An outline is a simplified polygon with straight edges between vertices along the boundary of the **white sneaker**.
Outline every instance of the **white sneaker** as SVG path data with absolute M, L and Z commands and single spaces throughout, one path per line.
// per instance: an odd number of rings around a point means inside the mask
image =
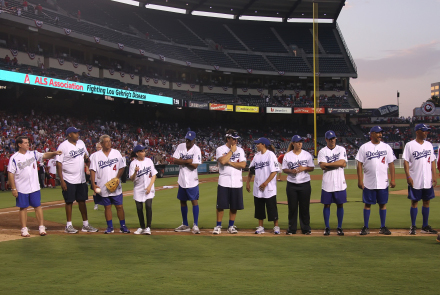
M 47 235 L 46 231 L 46 227 L 44 226 L 39 226 L 39 232 L 40 236 L 44 236 Z
M 65 233 L 75 234 L 78 233 L 78 230 L 77 230 L 71 225 L 67 226 L 65 228 Z
M 94 210 L 98 210 L 99 206 L 98 208 L 98 204 L 95 204 L 94 206 Z
M 134 232 L 135 235 L 139 235 L 143 233 L 143 229 L 141 228 L 139 228 L 135 231 Z
M 200 234 L 200 231 L 198 226 L 196 225 L 194 225 L 192 229 L 192 232 L 195 234 Z
M 279 235 L 280 233 L 280 227 L 278 226 L 276 226 L 272 229 L 274 229 L 274 234 Z
M 182 225 L 174 229 L 176 230 L 173 231 L 178 232 L 190 232 L 191 230 L 192 229 L 188 226 L 183 224 Z
M 21 229 L 21 236 L 24 237 L 30 237 L 30 235 L 28 231 L 28 229 L 29 228 L 25 227 Z
M 255 232 L 255 234 L 261 234 L 265 233 L 264 228 L 265 227 L 260 226 L 258 227 L 257 228 Z
M 231 234 L 236 234 L 239 232 L 235 229 L 237 228 L 233 226 L 231 226 L 228 228 L 228 232 Z
M 216 226 L 213 231 L 212 233 L 215 234 L 220 234 L 221 232 L 221 226 Z
M 149 235 L 151 235 L 151 231 L 149 227 L 148 227 L 142 231 L 142 234 Z

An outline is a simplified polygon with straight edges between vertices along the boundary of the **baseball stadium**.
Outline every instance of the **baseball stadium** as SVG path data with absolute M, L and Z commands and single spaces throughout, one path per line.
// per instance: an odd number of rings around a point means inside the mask
M 129 1 L 93 0 L 0 0 L 0 247 L 2 294 L 272 294 L 408 294 L 413 293 L 436 294 L 435 277 L 440 237 L 435 230 L 440 228 L 440 192 L 437 186 L 440 113 L 438 94 L 414 107 L 413 116 L 400 116 L 398 103 L 365 108 L 351 81 L 361 78 L 337 20 L 347 5 L 346 0 L 150 0 Z

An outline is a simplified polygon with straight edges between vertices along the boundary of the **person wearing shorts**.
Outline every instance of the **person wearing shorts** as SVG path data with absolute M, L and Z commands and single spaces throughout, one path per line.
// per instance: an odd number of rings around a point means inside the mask
M 337 205 L 337 218 L 338 220 L 337 233 L 340 237 L 344 235 L 342 227 L 344 212 L 343 204 L 347 202 L 346 187 L 347 189 L 344 172 L 344 167 L 346 167 L 347 159 L 346 151 L 344 147 L 336 145 L 336 135 L 334 131 L 330 130 L 325 133 L 325 138 L 327 146 L 321 149 L 318 154 L 318 162 L 323 172 L 321 198 L 321 202 L 324 206 L 323 211 L 325 226 L 324 235 L 326 236 L 330 235 L 330 227 L 329 223 L 330 215 L 330 207 L 333 202 Z
M 62 152 L 62 154 L 56 157 L 57 170 L 61 185 L 63 197 L 65 201 L 65 209 L 67 222 L 65 229 L 65 233 L 75 234 L 79 231 L 73 227 L 72 220 L 72 212 L 73 204 L 76 200 L 83 220 L 82 232 L 97 232 L 98 230 L 89 224 L 88 220 L 86 202 L 88 199 L 88 187 L 86 183 L 85 170 L 85 163 L 89 161 L 88 152 L 83 141 L 79 139 L 79 130 L 74 127 L 69 127 L 66 131 L 67 139 L 59 145 L 58 150 Z
M 236 130 L 231 129 L 226 132 L 226 144 L 221 146 L 216 149 L 216 158 L 219 168 L 219 176 L 217 192 L 216 214 L 217 222 L 212 234 L 221 234 L 222 220 L 224 214 L 224 210 L 229 209 L 229 218 L 228 233 L 235 234 L 238 232 L 234 226 L 237 210 L 244 210 L 243 197 L 243 188 L 242 171 L 246 166 L 246 159 L 244 151 L 242 148 L 237 146 L 238 139 L 241 138 Z
M 20 208 L 19 215 L 21 226 L 21 236 L 26 237 L 30 237 L 29 231 L 27 227 L 27 209 L 30 205 L 35 209 L 36 217 L 39 224 L 39 233 L 42 237 L 46 235 L 46 229 L 43 223 L 43 212 L 41 206 L 41 201 L 40 186 L 38 178 L 37 165 L 45 159 L 49 159 L 61 154 L 61 151 L 53 152 L 48 152 L 43 154 L 36 151 L 30 151 L 29 139 L 24 136 L 20 136 L 15 139 L 16 152 L 10 159 L 8 166 L 8 180 L 11 188 L 12 194 L 16 199 L 16 206 Z
M 120 179 L 123 173 L 125 173 L 125 161 L 123 161 L 121 153 L 118 150 L 112 149 L 112 142 L 109 135 L 102 135 L 99 140 L 103 149 L 95 153 L 95 154 L 90 165 L 91 179 L 92 187 L 95 192 L 97 188 L 101 188 L 101 197 L 102 195 L 101 203 L 105 208 L 105 216 L 107 224 L 107 228 L 104 233 L 109 234 L 114 233 L 111 208 L 113 204 L 116 209 L 118 218 L 120 223 L 120 232 L 127 234 L 131 232 L 127 227 L 125 221 L 125 214 L 123 206 L 123 201 L 122 186 L 120 180 L 115 192 L 110 192 L 105 184 L 114 178 Z
M 369 222 L 371 205 L 378 203 L 380 208 L 379 213 L 381 225 L 379 234 L 390 235 L 391 233 L 385 224 L 387 211 L 386 206 L 388 202 L 388 167 L 391 175 L 391 180 L 390 184 L 391 188 L 395 188 L 395 174 L 394 161 L 396 158 L 393 151 L 389 145 L 382 142 L 383 129 L 379 126 L 375 126 L 370 129 L 370 135 L 371 141 L 366 143 L 361 146 L 356 156 L 357 164 L 358 187 L 363 190 L 363 195 L 364 211 L 363 209 L 364 225 L 360 231 L 360 235 L 365 235 L 369 234 Z
M 201 156 L 201 150 L 195 143 L 196 133 L 193 131 L 188 131 L 185 137 L 185 142 L 178 145 L 173 155 L 174 161 L 175 164 L 179 165 L 179 171 L 178 182 L 179 186 L 178 190 L 177 199 L 179 199 L 182 218 L 182 223 L 179 227 L 175 228 L 175 232 L 188 232 L 192 231 L 195 234 L 201 234 L 198 226 L 199 208 L 198 202 L 199 196 L 199 185 L 197 166 L 202 163 Z M 192 230 L 189 226 L 187 214 L 188 214 L 188 208 L 187 204 L 188 200 L 192 202 L 193 216 L 194 220 Z
M 276 235 L 280 235 L 280 228 L 278 224 L 278 215 L 276 194 L 277 194 L 276 174 L 280 170 L 278 161 L 275 153 L 275 149 L 268 139 L 264 137 L 254 141 L 258 152 L 254 157 L 249 167 L 249 172 L 246 185 L 246 190 L 250 193 L 250 182 L 253 174 L 255 175 L 253 189 L 255 212 L 254 217 L 260 222 L 254 234 L 265 234 L 264 224 L 266 217 L 266 210 L 267 212 L 268 221 L 274 221 L 274 226 L 273 230 Z
M 407 179 L 408 187 L 408 197 L 411 201 L 410 215 L 412 224 L 409 232 L 411 236 L 416 234 L 416 219 L 418 212 L 418 202 L 422 200 L 423 202 L 422 211 L 423 221 L 421 233 L 428 234 L 437 234 L 437 231 L 433 229 L 428 223 L 430 208 L 430 200 L 435 197 L 434 188 L 437 184 L 436 173 L 436 158 L 432 144 L 426 140 L 430 128 L 424 124 L 419 124 L 415 126 L 416 139 L 409 142 L 405 145 L 402 158 L 404 159 L 404 168 Z

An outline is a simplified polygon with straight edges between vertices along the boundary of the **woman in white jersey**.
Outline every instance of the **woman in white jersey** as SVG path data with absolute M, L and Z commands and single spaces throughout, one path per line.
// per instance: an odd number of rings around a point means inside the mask
M 131 157 L 135 157 L 135 159 L 131 162 L 129 170 L 130 179 L 133 181 L 134 185 L 133 195 L 136 205 L 140 226 L 134 233 L 138 235 L 141 234 L 151 235 L 152 207 L 152 202 L 155 195 L 154 183 L 156 179 L 157 172 L 151 159 L 145 157 L 145 148 L 141 145 L 137 145 L 133 150 Z M 145 204 L 147 223 L 146 227 L 143 212 L 143 205 Z
M 255 210 L 255 218 L 259 220 L 259 225 L 254 233 L 259 234 L 265 233 L 263 225 L 264 219 L 266 219 L 266 210 L 267 208 L 268 221 L 274 221 L 274 234 L 280 234 L 280 229 L 278 225 L 278 216 L 276 196 L 277 192 L 276 174 L 280 170 L 277 158 L 275 154 L 275 149 L 267 138 L 260 138 L 255 142 L 258 152 L 254 157 L 249 167 L 250 169 L 246 185 L 247 192 L 250 192 L 250 181 L 254 172 L 255 174 L 253 190 Z
M 287 181 L 286 191 L 288 202 L 288 206 L 289 212 L 288 216 L 289 222 L 289 227 L 287 231 L 287 235 L 296 234 L 298 217 L 298 206 L 299 208 L 299 213 L 300 225 L 302 233 L 307 235 L 311 235 L 310 218 L 310 203 L 311 189 L 309 172 L 314 171 L 314 164 L 312 155 L 309 152 L 302 150 L 303 138 L 298 135 L 294 135 L 289 145 L 288 150 L 283 159 L 282 168 L 284 173 L 288 174 Z

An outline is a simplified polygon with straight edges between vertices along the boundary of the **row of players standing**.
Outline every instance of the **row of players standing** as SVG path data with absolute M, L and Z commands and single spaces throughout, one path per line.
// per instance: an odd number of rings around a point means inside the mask
M 71 126 L 66 130 L 67 140 L 60 145 L 57 152 L 41 154 L 35 151 L 29 151 L 29 143 L 26 137 L 19 137 L 16 142 L 17 151 L 11 160 L 8 171 L 12 177 L 12 192 L 20 209 L 23 236 L 29 236 L 25 216 L 26 208 L 30 205 L 36 208 L 37 216 L 40 223 L 40 235 L 46 235 L 40 204 L 41 196 L 33 183 L 36 162 L 56 156 L 57 168 L 65 203 L 67 221 L 65 232 L 76 233 L 71 221 L 73 201 L 78 202 L 83 221 L 82 232 L 97 232 L 97 229 L 88 224 L 86 201 L 89 197 L 84 172 L 84 163 L 90 162 L 92 190 L 99 191 L 101 196 L 100 203 L 105 206 L 105 216 L 107 223 L 106 233 L 113 233 L 111 205 L 115 205 L 120 223 L 120 232 L 130 233 L 125 224 L 125 216 L 122 203 L 122 188 L 120 184 L 114 192 L 110 193 L 104 185 L 113 178 L 120 178 L 125 171 L 125 162 L 119 151 L 111 149 L 111 138 L 107 135 L 100 136 L 101 150 L 91 155 L 90 160 L 84 144 L 79 138 L 79 130 Z M 391 234 L 385 225 L 386 211 L 386 204 L 388 200 L 388 166 L 391 174 L 391 186 L 395 187 L 393 162 L 395 157 L 390 147 L 382 142 L 382 130 L 378 125 L 371 129 L 371 141 L 361 147 L 357 155 L 359 188 L 363 189 L 364 213 L 364 226 L 360 234 L 369 234 L 368 223 L 371 204 L 380 203 L 381 234 Z M 415 222 L 417 214 L 417 202 L 423 199 L 423 233 L 436 233 L 428 224 L 429 202 L 434 196 L 433 188 L 436 184 L 435 157 L 431 144 L 425 141 L 429 128 L 420 123 L 416 128 L 417 138 L 405 147 L 404 156 L 408 185 L 408 196 L 411 200 L 411 234 L 415 234 Z M 217 223 L 212 234 L 221 234 L 224 209 L 229 209 L 228 233 L 237 233 L 234 223 L 237 211 L 244 209 L 242 187 L 242 170 L 246 164 L 244 152 L 237 144 L 240 135 L 234 130 L 228 130 L 226 136 L 226 144 L 216 149 L 216 156 L 220 171 L 216 205 Z M 286 189 L 289 207 L 289 227 L 286 234 L 296 234 L 298 207 L 302 233 L 311 234 L 309 209 L 311 189 L 309 172 L 314 170 L 313 157 L 302 149 L 302 140 L 300 136 L 295 135 L 284 158 L 282 168 L 288 175 L 288 184 Z M 280 234 L 276 197 L 276 174 L 280 170 L 273 148 L 267 138 L 261 138 L 255 142 L 258 151 L 251 163 L 246 189 L 250 192 L 250 179 L 255 175 L 253 192 L 255 208 L 255 218 L 259 220 L 259 225 L 255 233 L 259 234 L 264 233 L 263 221 L 266 217 L 266 209 L 269 221 L 274 221 L 274 234 Z M 324 205 L 323 211 L 325 226 L 324 236 L 330 234 L 329 218 L 331 203 L 337 203 L 338 235 L 342 235 L 343 205 L 347 200 L 345 179 L 343 170 L 347 162 L 346 152 L 344 148 L 336 145 L 336 134 L 330 130 L 325 135 L 327 146 L 320 150 L 317 158 L 323 174 L 321 201 Z M 176 164 L 180 165 L 178 198 L 180 201 L 183 224 L 174 231 L 191 231 L 187 216 L 188 212 L 187 201 L 192 201 L 194 222 L 192 229 L 193 233 L 200 233 L 198 226 L 199 209 L 198 204 L 199 195 L 197 167 L 201 162 L 201 153 L 195 142 L 195 132 L 189 131 L 185 138 L 186 142 L 179 145 L 173 155 Z M 132 155 L 137 158 L 131 163 L 129 174 L 134 183 L 134 195 L 141 227 L 135 233 L 151 234 L 151 206 L 154 195 L 154 180 L 157 173 L 151 160 L 145 157 L 144 147 L 136 146 Z M 147 226 L 145 226 L 142 209 L 144 202 L 147 210 Z M 427 158 L 427 162 L 418 160 Z

